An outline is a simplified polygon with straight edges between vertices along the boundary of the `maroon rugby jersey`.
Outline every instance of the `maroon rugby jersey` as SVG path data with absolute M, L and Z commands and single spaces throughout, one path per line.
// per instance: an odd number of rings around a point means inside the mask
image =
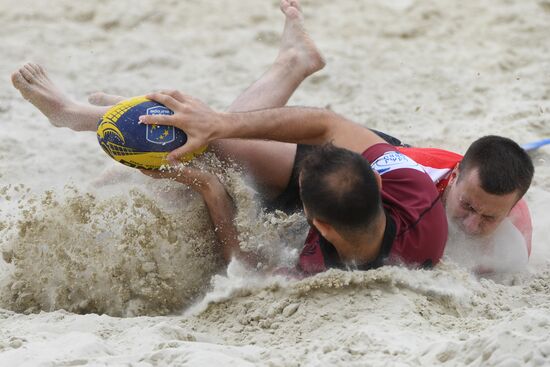
M 370 162 L 372 167 L 382 178 L 381 197 L 387 220 L 381 251 L 377 258 L 372 262 L 358 266 L 359 269 L 367 269 L 384 265 L 402 263 L 415 266 L 431 266 L 436 264 L 443 254 L 448 232 L 446 214 L 438 193 L 430 177 L 423 168 L 410 158 L 398 151 L 394 146 L 384 143 L 379 143 L 366 150 L 362 156 Z M 315 228 L 311 228 L 300 256 L 297 270 L 306 275 L 311 275 L 333 267 L 344 268 L 336 250 Z

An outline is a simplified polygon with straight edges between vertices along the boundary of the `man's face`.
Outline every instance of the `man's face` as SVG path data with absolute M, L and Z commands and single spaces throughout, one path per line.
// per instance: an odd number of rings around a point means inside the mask
M 463 231 L 469 235 L 474 236 L 487 236 L 492 234 L 508 214 L 519 198 L 517 192 L 501 195 L 489 194 L 481 188 L 479 176 L 477 169 L 472 169 L 466 172 L 460 173 L 453 179 L 448 188 L 445 202 L 449 220 L 455 224 Z
M 353 266 L 358 263 L 363 263 L 372 258 L 372 248 L 368 246 L 358 246 L 353 244 L 348 241 L 341 241 L 342 237 L 334 229 L 331 225 L 327 223 L 314 221 L 308 214 L 308 211 L 305 205 L 303 207 L 307 222 L 312 228 L 316 228 L 335 248 L 342 262 L 350 266 Z M 316 222 L 319 225 L 315 225 Z

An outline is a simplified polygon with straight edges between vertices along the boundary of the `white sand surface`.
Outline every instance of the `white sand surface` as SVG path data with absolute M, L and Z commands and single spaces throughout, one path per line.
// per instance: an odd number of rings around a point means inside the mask
M 448 260 L 432 271 L 388 267 L 367 272 L 330 271 L 299 282 L 258 275 L 233 262 L 225 275 L 213 247 L 214 236 L 201 201 L 181 187 L 155 181 L 112 161 L 101 151 L 94 134 L 55 128 L 11 86 L 8 75 L 27 60 L 42 63 L 54 80 L 79 101 L 98 90 L 132 97 L 159 88 L 177 88 L 200 98 L 220 110 L 269 67 L 277 52 L 283 17 L 275 0 L 132 1 L 0 0 L 0 137 L 0 246 L 5 260 L 0 262 L 0 366 L 413 366 L 550 366 L 550 148 L 542 148 L 533 156 L 536 169 L 534 184 L 526 196 L 534 221 L 533 251 L 528 271 L 495 280 L 477 278 Z M 388 132 L 414 145 L 446 148 L 463 153 L 471 141 L 484 134 L 502 134 L 523 143 L 550 137 L 550 7 L 548 0 L 423 1 L 419 0 L 302 0 L 308 28 L 328 61 L 326 68 L 306 81 L 291 100 L 291 104 L 329 107 L 365 125 Z M 288 265 L 295 261 L 305 228 L 304 217 L 258 214 L 253 191 L 238 173 L 230 168 L 226 181 L 238 204 L 244 247 L 268 253 L 271 263 Z

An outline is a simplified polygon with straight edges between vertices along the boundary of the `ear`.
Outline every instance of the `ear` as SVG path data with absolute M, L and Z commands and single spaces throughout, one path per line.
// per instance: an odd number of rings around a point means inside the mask
M 377 171 L 373 170 L 373 172 L 377 182 L 377 185 L 380 191 L 382 188 L 382 180 L 381 176 Z
M 312 219 L 312 223 L 315 227 L 320 232 L 323 237 L 327 239 L 332 238 L 335 232 L 334 228 L 328 223 L 323 221 L 316 218 Z
M 457 180 L 460 173 L 460 165 L 457 165 L 452 171 L 450 176 L 448 184 L 450 185 L 455 181 Z

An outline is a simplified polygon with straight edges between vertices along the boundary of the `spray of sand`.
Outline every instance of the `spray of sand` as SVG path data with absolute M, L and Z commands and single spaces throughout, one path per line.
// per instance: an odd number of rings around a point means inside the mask
M 36 195 L 22 185 L 3 187 L 0 193 L 10 209 L 2 218 L 0 225 L 2 254 L 8 265 L 2 275 L 0 297 L 2 307 L 24 313 L 62 309 L 79 313 L 103 313 L 119 316 L 166 314 L 176 312 L 187 306 L 208 289 L 212 275 L 224 271 L 222 260 L 216 249 L 214 231 L 201 198 L 183 186 L 169 181 L 150 180 L 149 186 L 141 187 L 125 183 L 127 190 L 116 190 L 116 194 L 105 194 L 101 189 L 95 194 L 68 186 L 61 192 L 47 191 Z M 265 260 L 261 267 L 268 268 L 281 265 L 290 266 L 296 257 L 301 235 L 305 229 L 303 217 L 297 214 L 289 216 L 282 213 L 266 213 L 261 210 L 256 192 L 248 185 L 235 166 L 221 164 L 213 155 L 207 154 L 194 165 L 219 173 L 239 208 L 235 222 L 240 230 L 243 250 L 258 252 Z

